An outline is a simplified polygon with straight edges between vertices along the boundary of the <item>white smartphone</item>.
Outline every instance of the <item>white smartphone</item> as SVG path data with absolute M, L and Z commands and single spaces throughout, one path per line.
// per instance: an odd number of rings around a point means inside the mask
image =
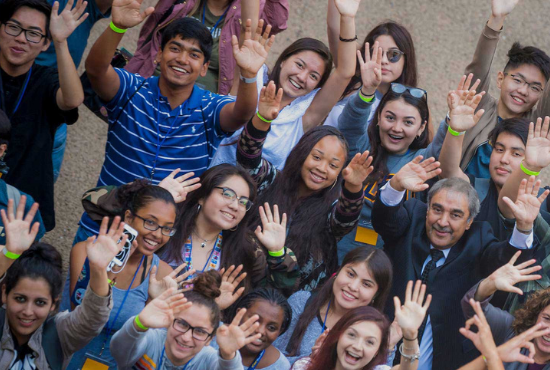
M 121 267 L 122 267 L 117 273 L 121 271 L 126 262 L 130 255 L 132 244 L 138 235 L 137 231 L 127 224 L 125 224 L 123 233 L 128 236 L 125 244 L 122 249 L 113 259 L 108 266 L 107 269 L 108 272 L 112 271 L 115 265 Z M 121 242 L 122 238 L 118 241 Z

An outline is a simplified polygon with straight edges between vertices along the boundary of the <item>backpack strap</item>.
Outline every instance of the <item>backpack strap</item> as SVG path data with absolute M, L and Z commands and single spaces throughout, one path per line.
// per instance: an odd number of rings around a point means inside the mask
M 490 179 L 482 178 L 476 178 L 475 180 L 475 184 L 474 188 L 478 194 L 478 196 L 480 203 L 481 204 L 486 197 L 488 193 L 490 185 Z
M 8 184 L 6 184 L 7 192 L 8 199 L 12 199 L 14 202 L 14 207 L 15 211 L 17 209 L 20 202 L 21 196 L 21 192 L 16 188 Z

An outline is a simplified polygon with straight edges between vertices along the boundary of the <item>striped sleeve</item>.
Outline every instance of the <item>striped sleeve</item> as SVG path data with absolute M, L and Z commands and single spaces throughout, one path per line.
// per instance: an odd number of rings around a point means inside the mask
M 363 204 L 363 192 L 352 193 L 346 189 L 343 182 L 340 198 L 333 207 L 329 216 L 329 227 L 334 237 L 338 240 L 350 232 L 356 225 L 360 217 Z

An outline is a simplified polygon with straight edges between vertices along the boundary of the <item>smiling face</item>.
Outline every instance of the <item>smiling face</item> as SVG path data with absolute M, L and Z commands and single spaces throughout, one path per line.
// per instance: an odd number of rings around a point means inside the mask
M 23 74 L 31 67 L 40 52 L 47 50 L 51 42 L 44 37 L 39 43 L 32 43 L 27 41 L 24 31 L 18 36 L 11 36 L 6 33 L 6 24 L 0 24 L 0 63 L 5 71 L 11 73 L 14 71 L 18 76 L 20 70 Z M 15 25 L 46 35 L 46 16 L 39 11 L 28 7 L 20 7 L 13 15 L 7 23 Z
M 345 370 L 350 370 L 361 369 L 368 365 L 377 354 L 381 345 L 382 333 L 379 327 L 375 323 L 368 321 L 357 322 L 346 329 L 338 341 L 337 348 L 338 364 L 337 368 Z
M 467 195 L 460 192 L 454 191 L 447 189 L 442 189 L 432 196 L 430 202 L 426 218 L 426 229 L 428 237 L 433 247 L 441 250 L 451 248 L 461 238 L 465 231 L 469 229 L 473 220 L 468 220 L 469 215 L 468 200 Z
M 539 68 L 533 65 L 523 64 L 516 68 L 511 68 L 505 73 L 499 72 L 497 79 L 497 87 L 501 90 L 499 104 L 499 114 L 503 119 L 514 117 L 518 117 L 532 109 L 542 95 L 542 91 L 546 85 L 546 80 Z M 530 83 L 529 87 L 525 82 Z
M 241 176 L 231 176 L 215 188 L 214 188 L 206 199 L 201 199 L 198 203 L 202 206 L 196 222 L 208 223 L 210 228 L 216 228 L 220 230 L 226 230 L 231 229 L 238 225 L 246 214 L 246 208 L 240 204 L 237 198 L 244 197 L 250 198 L 250 189 L 246 181 Z M 223 196 L 223 190 L 218 188 L 230 188 L 236 195 L 236 199 L 231 201 Z
M 406 153 L 409 147 L 416 137 L 421 135 L 426 127 L 427 122 L 423 122 L 418 109 L 412 105 L 408 104 L 401 98 L 390 101 L 384 106 L 378 117 L 378 123 L 381 142 L 382 146 L 389 152 L 397 155 L 401 155 Z
M 343 145 L 337 137 L 332 135 L 328 135 L 319 140 L 313 148 L 302 165 L 301 174 L 303 185 L 302 193 L 306 194 L 324 189 L 333 185 L 344 166 L 346 158 L 346 153 Z
M 336 277 L 333 286 L 333 294 L 335 298 L 335 304 L 341 309 L 350 310 L 357 307 L 369 305 L 376 294 L 378 290 L 378 285 L 365 262 L 360 263 L 344 265 Z
M 391 63 L 388 59 L 388 52 L 392 53 L 391 52 L 395 50 L 400 51 L 392 36 L 386 35 L 382 35 L 374 40 L 379 42 L 379 46 L 383 49 L 382 66 L 382 83 L 388 84 L 393 82 L 398 79 L 401 75 L 403 71 L 405 63 L 405 57 L 407 56 L 402 55 L 400 59 L 395 63 Z
M 6 303 L 6 312 L 10 328 L 19 345 L 26 343 L 32 335 L 44 322 L 48 317 L 49 314 L 55 310 L 54 300 L 52 299 L 50 286 L 46 280 L 42 278 L 34 279 L 22 277 L 10 292 L 6 295 L 4 285 L 3 288 L 2 300 Z
M 176 218 L 176 210 L 174 205 L 161 200 L 155 200 L 136 211 L 137 215 L 144 218 L 134 217 L 130 211 L 126 211 L 125 222 L 139 233 L 136 239 L 138 246 L 136 250 L 147 256 L 151 255 L 163 246 L 169 241 L 170 237 L 162 234 L 160 227 L 155 231 L 148 230 L 144 225 L 144 219 L 153 221 L 162 227 L 174 227 L 174 223 Z
M 535 346 L 536 360 L 542 359 L 546 359 L 550 358 L 550 336 L 541 336 L 533 340 Z M 547 328 L 550 327 L 550 306 L 548 306 L 539 313 L 536 324 L 542 323 L 546 329 Z
M 498 189 L 501 189 L 507 179 L 514 170 L 518 169 L 525 155 L 525 146 L 522 140 L 517 136 L 507 132 L 503 132 L 498 135 L 496 143 L 493 144 L 493 148 L 490 159 L 489 168 L 491 177 Z
M 303 51 L 292 55 L 281 63 L 281 69 L 279 77 L 280 86 L 286 96 L 293 99 L 307 94 L 316 88 L 321 80 L 323 74 L 325 70 L 325 63 L 321 57 L 316 53 L 312 51 Z
M 185 334 L 174 329 L 174 324 L 167 329 L 166 349 L 166 353 L 171 362 L 176 366 L 180 366 L 187 362 L 200 352 L 204 347 L 209 345 L 212 337 L 205 341 L 195 340 L 192 335 L 192 330 L 188 330 Z M 195 328 L 199 328 L 211 334 L 214 330 L 211 323 L 211 314 L 210 310 L 202 305 L 194 303 L 191 307 L 176 315 L 176 318 L 184 320 L 191 326 Z
M 178 88 L 193 85 L 199 76 L 205 76 L 207 72 L 209 63 L 204 63 L 205 58 L 203 53 L 200 48 L 198 40 L 192 39 L 182 39 L 181 36 L 176 36 L 168 42 L 162 50 L 159 50 L 156 60 L 160 66 L 161 74 L 160 80 L 173 88 Z
M 268 301 L 261 299 L 257 299 L 247 310 L 246 314 L 244 315 L 243 322 L 254 315 L 259 315 L 259 327 L 256 329 L 255 334 L 260 333 L 261 337 L 241 349 L 243 351 L 253 354 L 258 354 L 263 350 L 268 348 L 279 336 L 284 319 L 284 313 L 283 308 Z

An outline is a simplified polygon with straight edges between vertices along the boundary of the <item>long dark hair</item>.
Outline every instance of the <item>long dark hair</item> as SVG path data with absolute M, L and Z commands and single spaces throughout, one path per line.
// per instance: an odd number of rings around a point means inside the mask
M 183 248 L 186 242 L 196 228 L 196 220 L 199 213 L 199 200 L 208 198 L 216 188 L 229 178 L 235 176 L 242 178 L 248 185 L 250 194 L 249 199 L 254 203 L 256 196 L 256 186 L 254 181 L 246 170 L 239 166 L 234 166 L 230 164 L 221 164 L 205 171 L 200 177 L 201 188 L 189 193 L 185 201 L 178 205 L 178 221 L 176 234 L 170 240 L 159 252 L 163 260 L 171 262 L 175 260 L 178 265 L 183 264 Z M 253 264 L 254 252 L 252 245 L 248 240 L 246 225 L 252 210 L 249 210 L 235 231 L 227 230 L 222 230 L 223 245 L 222 243 L 221 267 L 243 264 L 244 271 L 250 272 Z
M 123 216 L 125 211 L 128 210 L 135 215 L 137 211 L 154 201 L 161 200 L 172 205 L 176 208 L 176 204 L 170 192 L 162 187 L 150 184 L 149 180 L 145 179 L 138 179 L 131 183 L 121 186 L 116 195 L 117 200 L 122 207 L 120 215 Z
M 389 294 L 392 283 L 393 270 L 391 262 L 386 254 L 381 250 L 371 246 L 363 246 L 355 249 L 347 253 L 344 258 L 338 273 L 347 265 L 353 265 L 361 263 L 366 263 L 369 270 L 378 286 L 378 290 L 373 299 L 371 306 L 383 312 Z M 329 302 L 334 300 L 333 287 L 336 276 L 332 276 L 315 294 L 311 301 L 300 317 L 293 332 L 286 349 L 291 357 L 296 355 L 308 326 L 317 316 L 321 308 Z
M 389 328 L 390 324 L 385 316 L 373 307 L 366 306 L 356 308 L 346 313 L 336 324 L 330 331 L 307 370 L 317 370 L 334 369 L 338 359 L 337 348 L 338 342 L 346 330 L 351 326 L 356 323 L 365 321 L 374 323 L 380 328 L 382 335 L 378 352 L 374 357 L 362 370 L 372 370 L 375 366 L 386 363 L 389 338 Z
M 428 125 L 430 121 L 430 114 L 426 98 L 415 98 L 407 91 L 402 94 L 394 93 L 390 88 L 382 99 L 374 115 L 373 119 L 368 128 L 368 134 L 371 147 L 370 153 L 373 158 L 372 164 L 374 169 L 365 182 L 372 183 L 383 180 L 389 173 L 387 166 L 387 158 L 389 154 L 387 150 L 382 146 L 379 129 L 379 120 L 383 110 L 389 102 L 402 99 L 404 103 L 411 105 L 417 109 L 421 118 L 421 125 L 426 125 L 420 137 L 416 137 L 410 145 L 408 149 L 415 150 L 427 147 L 430 142 Z
M 369 43 L 372 54 L 372 49 L 376 39 L 381 36 L 386 35 L 391 36 L 397 46 L 404 54 L 405 61 L 402 73 L 394 82 L 409 86 L 416 87 L 418 82 L 417 66 L 414 43 L 411 35 L 407 29 L 402 25 L 392 20 L 387 20 L 373 28 L 366 37 L 361 45 L 360 53 L 364 57 L 365 49 L 365 43 Z M 360 65 L 357 63 L 355 76 L 351 80 L 343 93 L 343 97 L 358 89 L 361 85 Z
M 272 185 L 260 194 L 254 206 L 249 212 L 248 229 L 252 231 L 261 223 L 258 207 L 266 202 L 272 206 L 278 205 L 280 214 L 286 213 L 290 221 L 286 244 L 295 254 L 300 265 L 303 266 L 312 255 L 318 260 L 323 259 L 329 268 L 329 273 L 336 270 L 337 265 L 335 240 L 329 233 L 327 226 L 327 216 L 332 208 L 334 202 L 340 196 L 342 178 L 340 173 L 334 186 L 323 189 L 301 199 L 297 190 L 303 181 L 301 174 L 302 167 L 314 146 L 323 138 L 329 136 L 337 136 L 347 156 L 348 147 L 346 140 L 339 130 L 330 126 L 319 126 L 305 133 L 290 153 L 286 161 L 284 169 L 276 177 Z
M 293 55 L 305 51 L 311 51 L 316 53 L 320 56 L 324 63 L 325 68 L 321 78 L 316 88 L 322 87 L 328 79 L 331 73 L 333 64 L 333 59 L 329 49 L 323 42 L 312 38 L 302 38 L 295 41 L 282 52 L 275 63 L 273 68 L 269 74 L 269 77 L 266 83 L 270 80 L 273 80 L 278 90 L 280 83 L 279 79 L 283 62 Z

